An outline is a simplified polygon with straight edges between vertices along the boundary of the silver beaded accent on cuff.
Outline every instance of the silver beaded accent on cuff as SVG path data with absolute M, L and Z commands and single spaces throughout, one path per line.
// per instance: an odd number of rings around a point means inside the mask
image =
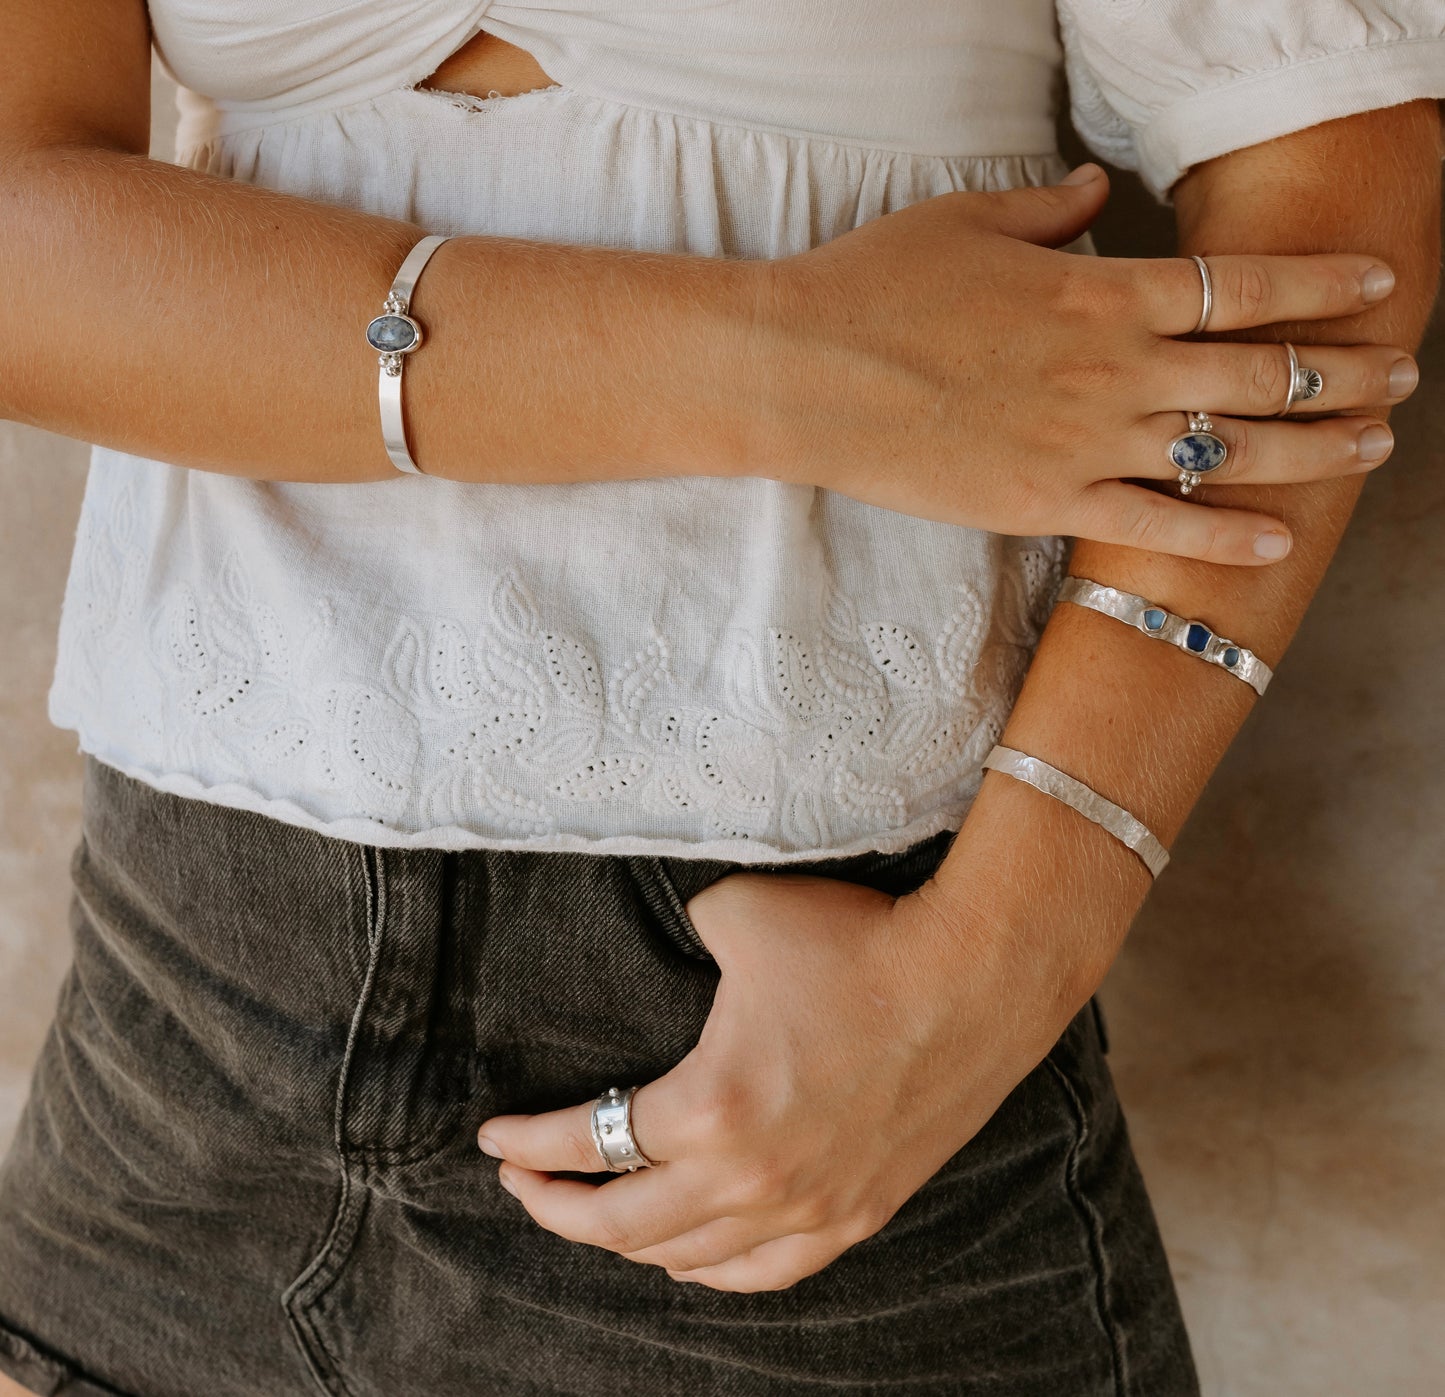
M 423 268 L 433 253 L 451 235 L 428 235 L 420 240 L 407 255 L 397 273 L 384 303 L 382 313 L 369 322 L 366 332 L 367 345 L 379 352 L 379 407 L 384 446 L 394 466 L 405 473 L 423 474 L 412 457 L 407 444 L 402 403 L 402 373 L 405 356 L 415 351 L 423 342 L 423 328 L 410 314 L 410 299 Z
M 1081 782 L 1040 759 L 997 744 L 983 761 L 983 768 L 999 771 L 1035 788 L 1068 806 L 1103 828 L 1135 853 L 1156 879 L 1168 864 L 1170 856 L 1158 839 L 1134 816 Z
M 1141 597 L 1084 578 L 1068 577 L 1058 591 L 1058 600 L 1078 605 L 1128 624 L 1150 637 L 1163 640 L 1197 658 L 1220 667 L 1248 684 L 1262 697 L 1274 672 L 1250 650 L 1216 634 L 1205 623 L 1181 617 Z

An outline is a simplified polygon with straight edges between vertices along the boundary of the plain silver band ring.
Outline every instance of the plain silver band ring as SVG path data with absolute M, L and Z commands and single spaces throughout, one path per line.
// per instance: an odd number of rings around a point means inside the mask
M 1292 343 L 1283 342 L 1288 355 L 1288 377 L 1286 400 L 1283 407 L 1275 416 L 1282 417 L 1287 415 L 1297 398 L 1297 391 L 1299 384 L 1299 362 L 1297 352 Z
M 1211 317 L 1213 304 L 1212 279 L 1207 264 L 1202 256 L 1192 254 L 1192 260 L 1196 263 L 1201 275 L 1203 294 L 1202 310 L 1198 324 L 1191 333 L 1197 334 L 1205 331 Z

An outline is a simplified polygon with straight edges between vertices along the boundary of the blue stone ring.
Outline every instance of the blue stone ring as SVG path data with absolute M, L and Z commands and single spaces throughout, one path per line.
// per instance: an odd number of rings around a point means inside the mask
M 1174 439 L 1169 445 L 1169 459 L 1179 473 L 1178 482 L 1181 495 L 1188 495 L 1200 482 L 1204 475 L 1214 471 L 1224 464 L 1228 456 L 1228 449 L 1224 441 L 1214 434 L 1212 422 L 1207 412 L 1195 411 L 1188 414 L 1188 432 Z

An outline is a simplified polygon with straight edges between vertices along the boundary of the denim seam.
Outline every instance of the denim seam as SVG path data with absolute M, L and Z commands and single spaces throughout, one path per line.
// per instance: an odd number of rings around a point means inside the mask
M 365 1205 L 365 1195 L 347 1167 L 343 1173 L 335 1216 L 325 1244 L 313 1262 L 282 1298 L 288 1302 L 294 1298 L 294 1307 L 288 1303 L 287 1312 L 311 1377 L 328 1397 L 351 1397 L 351 1392 L 341 1373 L 341 1364 L 316 1324 L 312 1311 L 339 1277 L 355 1243 Z M 324 1371 L 314 1355 L 318 1349 L 329 1365 L 329 1370 Z
M 366 922 L 369 953 L 366 973 L 352 1016 L 338 1078 L 333 1123 L 333 1141 L 339 1168 L 338 1194 L 333 1220 L 321 1248 L 282 1295 L 281 1303 L 313 1380 L 327 1397 L 350 1397 L 335 1358 L 312 1321 L 309 1311 L 335 1280 L 354 1243 L 360 1209 L 354 1206 L 351 1161 L 345 1143 L 346 1099 L 360 1030 L 376 983 L 383 941 L 387 894 L 384 864 L 379 847 L 359 845 L 365 888 Z M 321 1371 L 314 1350 L 319 1349 L 331 1366 L 330 1376 Z M 337 1245 L 345 1231 L 350 1233 L 345 1248 Z
M 1059 1065 L 1051 1052 L 1044 1060 L 1058 1082 L 1076 1119 L 1077 1133 L 1065 1166 L 1065 1175 L 1067 1192 L 1087 1235 L 1094 1278 L 1095 1306 L 1099 1323 L 1109 1345 L 1112 1385 L 1116 1397 L 1127 1397 L 1124 1376 L 1125 1364 L 1121 1336 L 1110 1307 L 1106 1256 L 1099 1214 L 1088 1199 L 1080 1181 L 1080 1159 L 1089 1134 L 1087 1115 L 1078 1092 L 1068 1075 Z

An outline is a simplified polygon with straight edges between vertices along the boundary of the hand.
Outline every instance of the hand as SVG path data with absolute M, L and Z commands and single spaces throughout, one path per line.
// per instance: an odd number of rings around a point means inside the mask
M 1289 530 L 1268 515 L 1191 503 L 1130 481 L 1175 481 L 1167 445 L 1186 430 L 1186 411 L 1207 409 L 1230 455 L 1208 482 L 1298 483 L 1370 469 L 1388 454 L 1393 438 L 1377 412 L 1414 390 L 1414 364 L 1407 351 L 1378 345 L 1307 347 L 1301 362 L 1322 372 L 1325 386 L 1310 411 L 1349 414 L 1304 423 L 1271 419 L 1286 399 L 1287 353 L 1281 344 L 1188 341 L 1203 307 L 1200 273 L 1191 259 L 1101 259 L 1054 250 L 1084 233 L 1107 199 L 1107 177 L 1085 184 L 936 196 L 880 217 L 801 254 L 758 265 L 769 280 L 765 364 L 785 367 L 762 374 L 758 457 L 778 463 L 779 474 L 916 516 L 1010 534 L 1062 534 L 1224 563 L 1262 565 L 1288 551 Z M 1351 316 L 1390 291 L 1391 274 L 1369 255 L 1210 256 L 1215 299 L 1209 332 Z
M 590 1134 L 591 1103 L 534 1116 L 498 1116 L 481 1125 L 479 1144 L 504 1158 L 499 1177 L 537 1222 L 554 1233 L 722 1290 L 753 1291 L 787 1288 L 881 1228 L 905 1201 L 981 1128 L 1017 1083 L 1043 1058 L 1092 991 L 1049 955 L 989 931 L 917 892 L 898 899 L 868 887 L 809 875 L 743 872 L 724 877 L 692 898 L 686 908 L 722 971 L 715 1001 L 697 1047 L 671 1072 L 638 1090 L 633 1100 L 634 1138 L 657 1167 L 607 1178 L 600 1187 L 552 1173 L 604 1171 Z

